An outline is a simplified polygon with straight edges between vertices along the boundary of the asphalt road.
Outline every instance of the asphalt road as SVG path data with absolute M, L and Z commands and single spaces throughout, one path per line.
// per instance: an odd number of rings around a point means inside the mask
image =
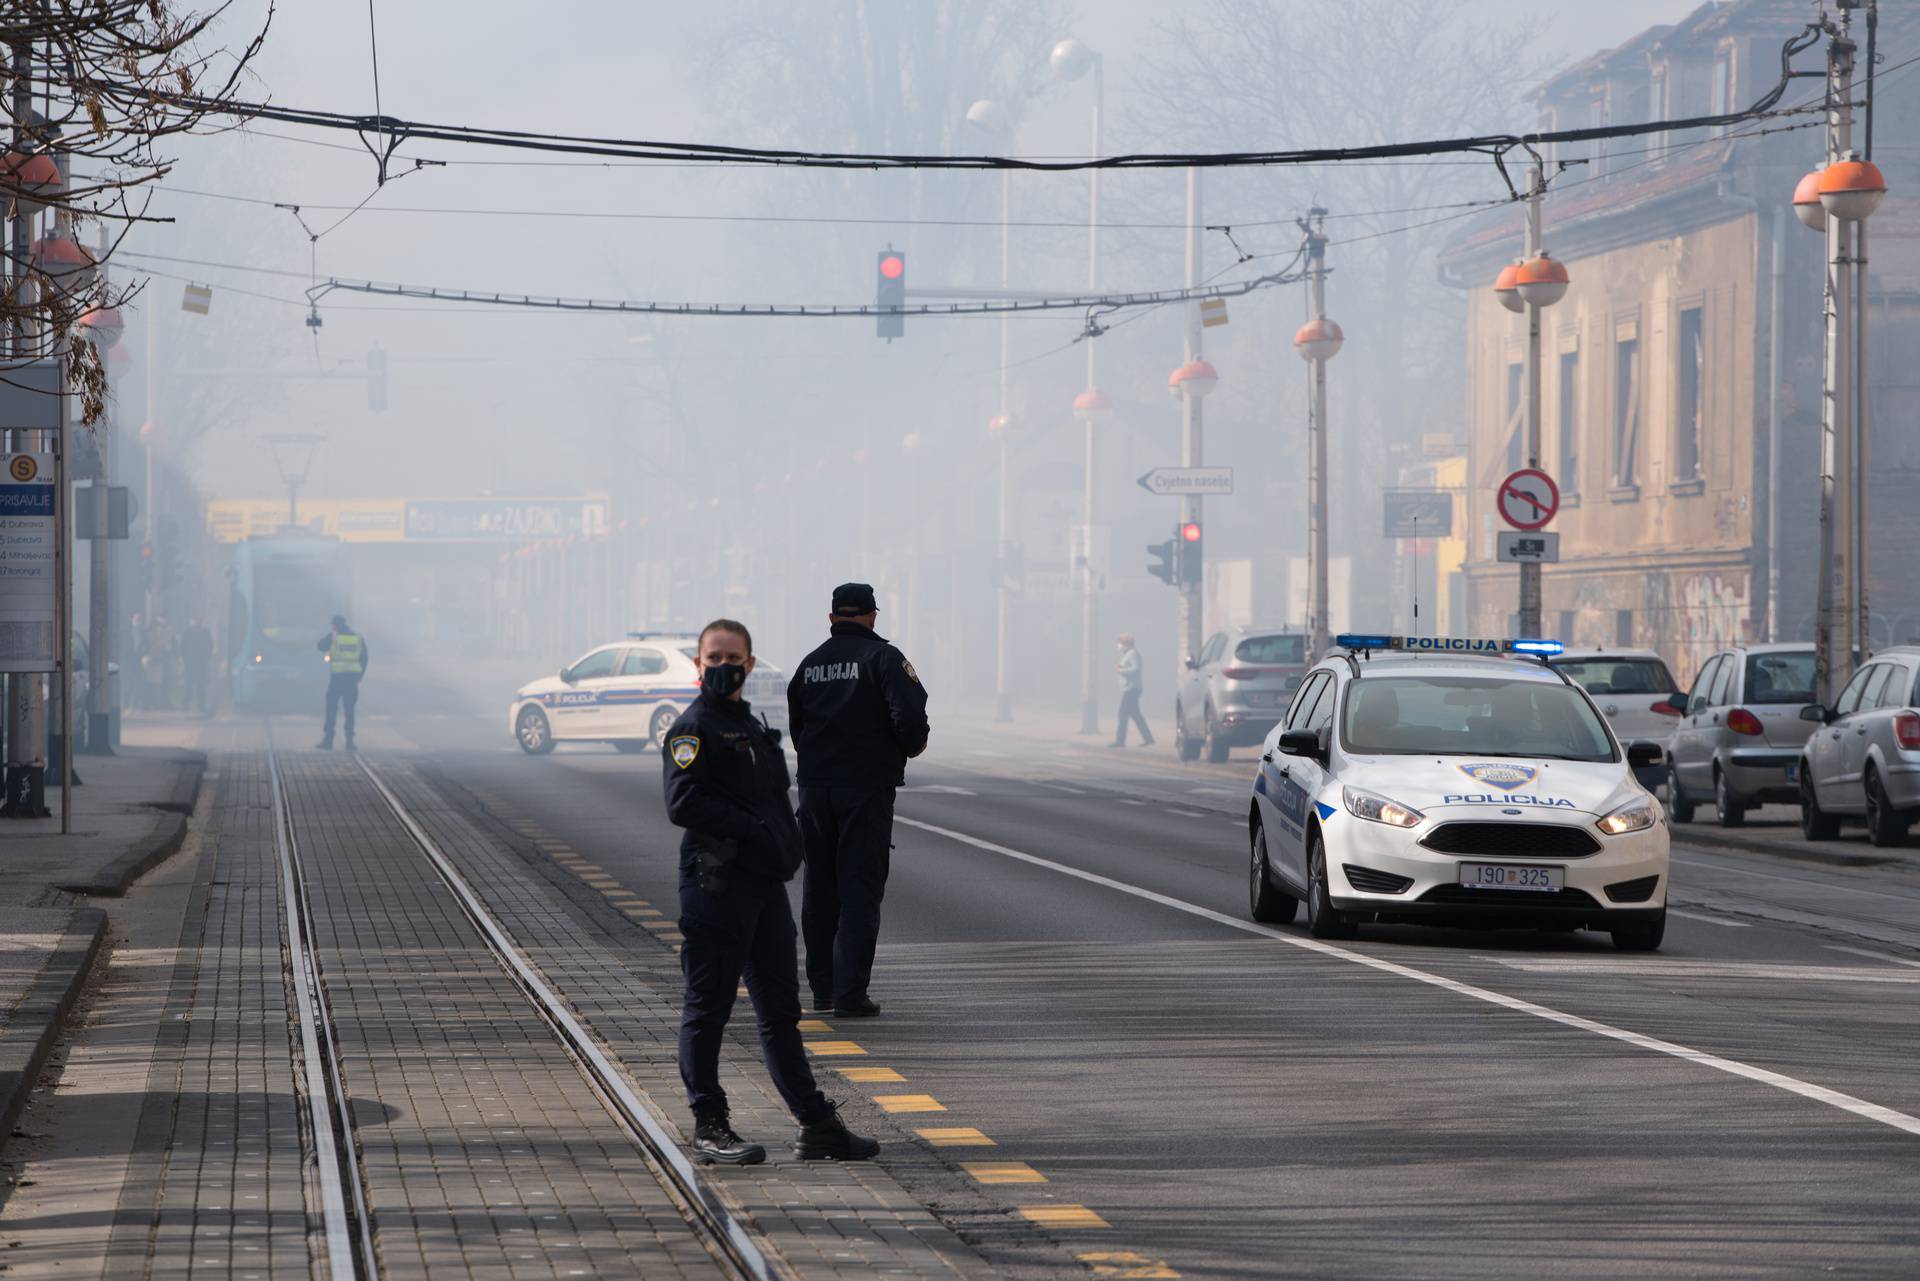
M 1050 1204 L 1063 1248 L 1123 1274 L 1468 1277 L 1913 1276 L 1920 1270 L 1920 863 L 1848 869 L 1676 844 L 1674 916 L 1659 954 L 1619 954 L 1604 936 L 1371 928 L 1339 948 L 1313 943 L 1299 926 L 1268 930 L 1245 919 L 1244 807 L 1251 757 L 1222 766 L 1177 766 L 1162 752 L 1126 752 L 984 726 L 936 729 L 936 744 L 901 795 L 875 993 L 884 1016 L 833 1025 L 909 1085 L 842 1084 L 842 1091 L 925 1095 L 891 1118 L 896 1143 L 922 1144 L 918 1130 L 977 1130 L 994 1146 L 944 1147 L 900 1176 L 937 1211 L 962 1188 L 1012 1205 Z M 420 753 L 447 788 L 499 798 L 648 900 L 673 902 L 676 834 L 664 820 L 657 759 L 583 747 L 527 759 L 490 720 L 368 720 L 362 748 Z

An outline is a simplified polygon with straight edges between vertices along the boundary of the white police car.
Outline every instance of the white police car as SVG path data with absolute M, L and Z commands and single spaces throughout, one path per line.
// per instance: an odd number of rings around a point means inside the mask
M 598 646 L 553 676 L 536 680 L 515 691 L 510 707 L 509 728 L 522 750 L 531 755 L 547 754 L 561 741 L 607 742 L 622 752 L 638 752 L 661 739 L 700 689 L 694 658 L 699 640 L 696 634 L 635 632 L 625 640 Z M 779 668 L 758 659 L 744 692 L 754 711 L 784 733 L 786 726 L 785 676 Z
M 1621 950 L 1655 950 L 1664 936 L 1670 836 L 1662 807 L 1634 778 L 1633 767 L 1659 763 L 1660 745 L 1637 741 L 1623 748 L 1585 690 L 1542 660 L 1562 649 L 1558 642 L 1344 635 L 1302 683 L 1284 719 L 1266 738 L 1249 812 L 1251 916 L 1262 922 L 1289 922 L 1304 899 L 1311 933 L 1320 938 L 1351 937 L 1360 922 L 1434 922 L 1482 928 L 1517 926 L 1608 931 Z

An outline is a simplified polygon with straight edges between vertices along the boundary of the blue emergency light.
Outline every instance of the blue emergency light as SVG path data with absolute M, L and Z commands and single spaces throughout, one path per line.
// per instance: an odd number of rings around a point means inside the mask
M 1561 641 L 1551 639 L 1400 636 L 1376 634 L 1340 634 L 1333 639 L 1336 647 L 1354 651 L 1389 650 L 1402 652 L 1475 654 L 1516 653 L 1539 657 L 1561 655 L 1565 647 Z

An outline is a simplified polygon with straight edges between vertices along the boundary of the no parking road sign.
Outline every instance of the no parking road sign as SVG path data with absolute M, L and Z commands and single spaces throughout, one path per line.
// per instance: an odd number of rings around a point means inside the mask
M 1502 481 L 1497 492 L 1497 504 L 1502 517 L 1512 528 L 1528 531 L 1542 529 L 1557 513 L 1560 498 L 1556 483 L 1543 471 L 1527 468 L 1513 472 Z

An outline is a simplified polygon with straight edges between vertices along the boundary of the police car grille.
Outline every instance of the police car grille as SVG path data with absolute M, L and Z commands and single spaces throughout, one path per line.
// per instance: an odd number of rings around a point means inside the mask
M 1612 884 L 1605 887 L 1606 896 L 1612 901 L 1622 903 L 1635 903 L 1649 901 L 1658 883 L 1658 874 Z
M 1542 908 L 1553 909 L 1599 909 L 1599 904 L 1592 896 L 1578 889 L 1566 888 L 1556 891 L 1536 891 L 1518 892 L 1482 889 L 1456 884 L 1444 884 L 1428 891 L 1417 901 L 1423 904 L 1448 905 L 1469 905 L 1495 912 L 1509 910 L 1528 911 Z
M 1419 842 L 1434 852 L 1481 857 L 1535 857 L 1578 858 L 1596 853 L 1601 848 L 1597 840 L 1583 829 L 1562 824 L 1469 822 L 1441 824 Z
M 1413 883 L 1411 878 L 1349 864 L 1342 864 L 1342 870 L 1351 886 L 1357 891 L 1368 893 L 1393 894 L 1404 893 Z

